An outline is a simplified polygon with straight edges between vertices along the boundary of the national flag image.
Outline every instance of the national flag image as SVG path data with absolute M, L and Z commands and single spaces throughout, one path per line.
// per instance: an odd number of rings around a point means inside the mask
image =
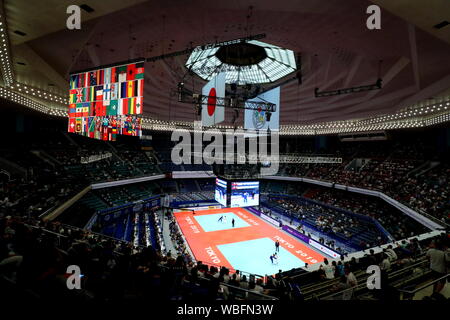
M 97 84 L 100 85 L 104 84 L 104 70 L 102 69 L 100 69 L 96 71 L 96 74 Z
M 107 117 L 103 117 L 102 120 L 102 140 L 109 140 L 109 118 Z
M 144 87 L 144 80 L 142 79 L 136 81 L 137 83 L 137 91 L 136 96 L 141 97 L 143 97 L 144 93 L 143 89 Z
M 75 113 L 75 117 L 82 117 L 83 108 L 83 104 L 82 103 L 78 103 L 76 104 Z
M 95 128 L 94 137 L 97 139 L 101 139 L 101 135 L 102 121 L 101 117 L 97 116 L 95 118 Z
M 127 65 L 127 74 L 126 81 L 135 80 L 135 76 L 137 71 L 136 66 L 136 64 L 132 63 L 134 64 L 131 64 Z
M 111 68 L 110 77 L 110 83 L 114 83 L 118 82 L 117 75 L 117 71 L 116 73 L 117 68 L 115 67 L 111 67 L 110 70 Z
M 144 79 L 144 64 L 142 61 L 141 63 L 137 63 L 136 66 L 136 71 L 135 78 L 136 80 L 140 79 Z
M 87 117 L 82 117 L 82 131 L 87 137 L 89 129 L 88 125 L 89 121 L 88 122 L 89 117 L 85 116 Z
M 99 101 L 103 100 L 103 86 L 101 85 L 99 85 L 95 87 L 96 97 L 95 101 Z
M 69 94 L 69 103 L 76 103 L 77 99 L 77 90 L 75 89 L 70 89 Z
M 76 105 L 75 103 L 71 103 L 72 104 L 69 104 L 68 115 L 69 119 L 71 117 L 74 117 L 76 112 Z
M 89 97 L 88 102 L 94 102 L 96 99 L 96 94 L 95 87 L 93 86 L 91 87 L 89 87 L 88 90 Z
M 104 79 L 103 83 L 106 84 L 110 84 L 111 82 L 111 68 L 108 68 L 104 69 Z
M 118 78 L 118 82 L 126 82 L 127 80 L 127 66 L 119 66 L 121 67 L 117 67 Z
M 82 117 L 88 117 L 90 112 L 91 103 L 89 102 L 84 102 L 86 103 L 82 103 Z
M 79 103 L 84 101 L 84 88 L 80 88 L 76 89 L 76 102 Z
M 75 132 L 75 118 L 71 117 L 69 117 L 68 128 L 68 132 L 73 133 Z
M 75 132 L 80 133 L 82 132 L 82 119 L 80 118 L 76 118 L 75 123 Z
M 136 81 L 128 81 L 127 84 L 127 95 L 125 96 L 130 97 L 134 97 L 135 95 L 136 88 L 135 87 L 137 83 Z
M 96 92 L 95 111 L 95 115 L 102 115 L 103 103 L 103 86 L 96 86 Z
M 131 114 L 136 114 L 136 99 L 134 96 L 133 98 L 129 98 L 128 101 L 128 113 Z
M 109 84 L 105 84 L 103 90 L 103 99 L 106 100 L 111 100 L 111 85 Z
M 88 129 L 89 135 L 87 135 L 91 138 L 95 138 L 95 117 L 91 116 L 88 119 Z
M 77 74 L 73 75 L 72 76 L 71 74 L 69 83 L 70 89 L 76 89 L 78 86 L 78 79 L 79 75 Z
M 136 100 L 136 112 L 134 113 L 138 114 L 142 114 L 142 105 L 143 97 L 141 96 L 135 98 Z
M 106 106 L 106 115 L 109 116 L 116 116 L 118 112 L 118 100 L 106 100 L 108 101 L 104 101 L 104 103 Z
M 119 98 L 118 95 L 118 85 L 116 83 L 112 83 L 111 85 L 110 83 L 110 100 L 114 100 Z
M 90 82 L 90 86 L 96 86 L 97 84 L 96 72 L 92 71 L 90 73 L 89 71 Z
M 127 99 L 121 99 L 122 101 L 122 113 L 123 115 L 127 115 L 131 114 L 130 107 L 130 98 L 125 98 Z
M 125 80 L 125 82 L 121 82 L 120 85 L 120 98 L 125 99 L 123 98 L 127 98 L 127 90 L 128 84 Z
M 90 86 L 90 77 L 89 72 L 85 72 L 87 73 L 84 73 L 83 83 L 83 87 L 85 87 L 85 88 Z
M 95 114 L 95 102 L 90 102 L 89 105 L 89 116 L 94 116 Z
M 206 103 L 202 103 L 202 126 L 213 126 L 213 125 L 224 121 L 225 117 L 225 111 L 223 106 L 217 106 L 217 98 L 225 98 L 225 78 L 226 74 L 222 72 L 209 81 L 202 89 L 202 95 L 206 97 Z
M 83 73 L 79 74 L 77 89 L 78 88 L 82 88 L 84 87 L 85 77 L 85 73 Z

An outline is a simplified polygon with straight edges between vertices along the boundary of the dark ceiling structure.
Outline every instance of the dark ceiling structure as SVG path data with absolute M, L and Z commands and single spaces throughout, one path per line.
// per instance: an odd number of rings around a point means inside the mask
M 7 24 L 13 66 L 17 82 L 62 97 L 68 96 L 68 76 L 70 72 L 142 57 L 150 57 L 182 50 L 199 45 L 243 37 L 253 34 L 266 33 L 264 42 L 291 50 L 297 55 L 301 55 L 301 79 L 289 81 L 279 80 L 269 86 L 281 85 L 280 120 L 282 125 L 311 124 L 340 120 L 358 119 L 392 113 L 417 102 L 450 94 L 450 27 L 432 28 L 450 16 L 450 6 L 443 1 L 400 0 L 395 7 L 388 1 L 344 0 L 299 0 L 219 1 L 123 1 L 119 0 L 95 1 L 44 0 L 40 1 L 16 0 L 3 0 L 3 11 Z M 165 121 L 195 121 L 198 116 L 192 106 L 177 102 L 176 85 L 183 79 L 185 86 L 199 93 L 205 81 L 196 75 L 186 73 L 185 65 L 189 54 L 145 63 L 144 116 Z M 382 89 L 327 97 L 315 97 L 315 88 L 323 91 L 374 84 L 379 78 L 383 79 Z M 92 10 L 82 10 L 81 30 L 67 30 L 66 25 L 66 7 L 72 4 L 87 4 Z M 377 4 L 382 7 L 381 30 L 369 30 L 366 26 L 367 6 Z M 233 116 L 233 110 L 226 110 L 228 123 Z

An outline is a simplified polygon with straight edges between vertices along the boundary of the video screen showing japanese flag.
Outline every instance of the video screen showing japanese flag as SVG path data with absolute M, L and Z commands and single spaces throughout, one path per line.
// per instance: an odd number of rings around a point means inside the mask
M 227 182 L 223 180 L 216 178 L 215 198 L 215 200 L 224 206 L 227 206 Z
M 217 98 L 225 98 L 225 79 L 226 74 L 222 72 L 209 81 L 202 89 L 202 95 L 206 97 L 206 103 L 202 103 L 202 126 L 212 126 L 216 124 L 224 121 L 225 117 L 225 111 L 223 106 L 217 106 Z
M 230 207 L 240 207 L 255 206 L 259 205 L 259 181 L 248 181 L 244 182 L 231 182 L 231 199 Z
M 279 130 L 280 99 L 280 86 L 273 89 L 263 93 L 254 98 L 246 101 L 262 102 L 269 102 L 275 104 L 276 108 L 276 112 L 271 112 L 269 120 L 269 118 L 264 110 L 258 109 L 248 109 L 250 105 L 246 102 L 246 107 L 244 119 L 244 129 L 251 130 Z

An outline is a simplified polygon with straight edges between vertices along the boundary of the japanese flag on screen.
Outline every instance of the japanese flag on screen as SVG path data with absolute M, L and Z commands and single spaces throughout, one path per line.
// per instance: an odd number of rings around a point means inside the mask
M 216 106 L 216 97 L 225 98 L 225 74 L 224 72 L 220 73 L 205 85 L 202 90 L 202 95 L 207 97 L 206 102 L 202 106 L 202 126 L 210 126 L 224 121 L 225 114 L 223 106 Z

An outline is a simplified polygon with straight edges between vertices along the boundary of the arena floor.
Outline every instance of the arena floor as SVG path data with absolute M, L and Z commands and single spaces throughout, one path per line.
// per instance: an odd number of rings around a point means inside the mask
M 190 211 L 179 212 L 173 213 L 196 259 L 210 265 L 224 266 L 232 270 L 239 270 L 260 275 L 273 275 L 280 270 L 285 271 L 293 268 L 304 267 L 305 263 L 312 264 L 323 261 L 324 256 L 311 249 L 299 241 L 242 208 L 224 208 L 198 211 L 194 214 Z M 275 240 L 280 241 L 280 248 L 277 259 L 272 264 L 270 257 L 275 251 Z M 236 220 L 233 228 L 232 219 Z M 223 215 L 222 221 L 218 220 Z

